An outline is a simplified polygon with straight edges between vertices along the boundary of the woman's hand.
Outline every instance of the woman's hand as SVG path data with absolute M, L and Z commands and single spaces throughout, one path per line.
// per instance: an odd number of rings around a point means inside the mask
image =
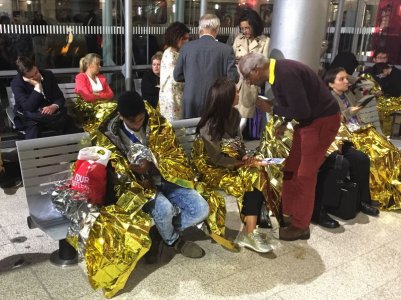
M 265 166 L 268 164 L 265 161 L 257 159 L 258 158 L 252 157 L 248 157 L 246 154 L 243 158 L 242 160 L 243 166 L 256 167 L 261 166 Z M 246 156 L 246 159 L 243 159 L 245 158 Z
M 352 113 L 350 114 L 354 116 L 355 115 L 364 107 L 360 106 L 351 106 L 350 108 L 349 106 L 349 112 Z

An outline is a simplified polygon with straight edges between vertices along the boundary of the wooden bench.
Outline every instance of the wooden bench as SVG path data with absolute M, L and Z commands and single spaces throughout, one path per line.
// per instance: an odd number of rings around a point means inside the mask
M 50 260 L 53 264 L 64 266 L 76 263 L 77 259 L 76 251 L 66 241 L 67 230 L 69 222 L 65 217 L 54 208 L 50 198 L 49 192 L 57 181 L 69 178 L 71 174 L 70 169 L 70 163 L 76 161 L 79 150 L 87 146 L 91 146 L 89 135 L 85 133 L 77 133 L 68 135 L 56 136 L 18 141 L 16 142 L 23 182 L 29 209 L 28 228 L 39 228 L 53 239 L 59 241 L 59 250 L 51 254 Z

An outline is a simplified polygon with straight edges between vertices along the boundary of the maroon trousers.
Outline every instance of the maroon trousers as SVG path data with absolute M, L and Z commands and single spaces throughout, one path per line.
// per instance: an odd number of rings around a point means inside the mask
M 282 201 L 283 213 L 291 216 L 291 222 L 294 227 L 303 229 L 309 226 L 313 211 L 317 178 L 317 174 L 320 167 L 324 160 L 327 149 L 334 140 L 340 125 L 340 114 L 319 118 L 313 121 L 310 125 L 303 127 L 294 129 L 292 146 L 283 171 L 284 173 L 282 193 Z

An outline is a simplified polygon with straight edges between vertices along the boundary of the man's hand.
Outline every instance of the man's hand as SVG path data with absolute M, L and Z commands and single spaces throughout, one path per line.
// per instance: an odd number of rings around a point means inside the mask
M 275 128 L 274 134 L 276 138 L 281 138 L 284 134 L 284 133 L 287 129 L 287 123 L 284 123 Z
M 131 164 L 131 167 L 132 171 L 138 174 L 146 174 L 150 169 L 152 165 L 152 163 L 145 159 L 143 159 L 139 161 L 138 164 Z
M 272 113 L 273 106 L 272 102 L 268 100 L 262 100 L 262 99 L 258 97 L 256 100 L 255 105 L 258 109 L 264 112 L 270 113 L 271 111 Z
M 40 86 L 41 86 L 41 85 L 40 81 L 37 81 L 31 78 L 29 78 L 23 77 L 23 80 L 31 85 L 35 87 Z
M 43 107 L 41 111 L 41 113 L 47 115 L 51 115 L 55 113 L 59 107 L 55 104 L 51 104 L 51 105 Z

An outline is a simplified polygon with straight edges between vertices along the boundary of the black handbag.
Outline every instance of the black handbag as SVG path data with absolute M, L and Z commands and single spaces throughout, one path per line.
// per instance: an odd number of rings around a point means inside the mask
M 359 197 L 357 184 L 347 179 L 348 169 L 348 164 L 344 164 L 344 156 L 337 153 L 332 153 L 326 160 L 319 171 L 316 192 L 314 218 L 319 216 L 321 205 L 325 206 L 328 212 L 342 219 L 346 220 L 354 218 L 359 210 Z
M 345 182 L 341 188 L 340 199 L 338 207 L 333 207 L 329 209 L 329 212 L 335 216 L 340 218 L 344 220 L 354 219 L 359 210 L 359 200 L 358 187 L 356 183 L 348 181 L 349 182 Z

